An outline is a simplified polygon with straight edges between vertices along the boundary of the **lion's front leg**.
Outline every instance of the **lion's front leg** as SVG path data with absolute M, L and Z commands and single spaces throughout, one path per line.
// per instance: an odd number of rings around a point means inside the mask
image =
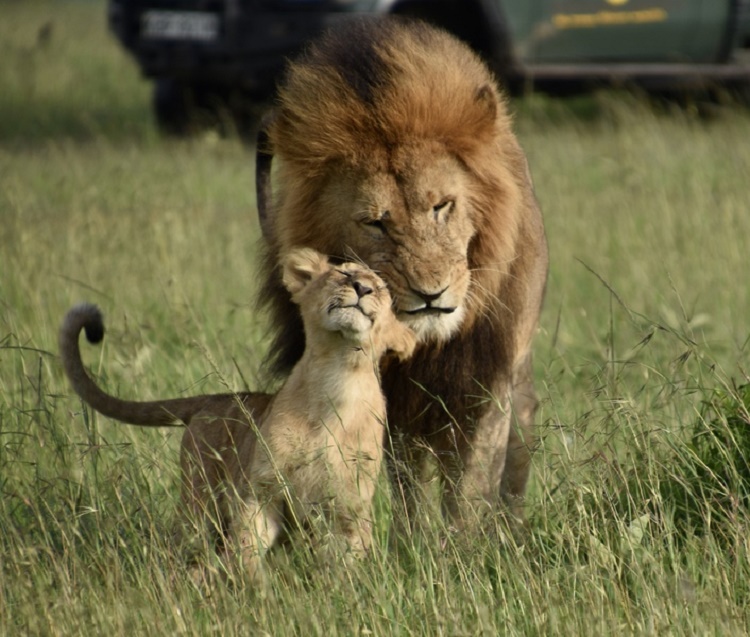
M 390 481 L 393 531 L 390 536 L 395 542 L 400 538 L 407 538 L 419 530 L 420 526 L 430 526 L 431 500 L 425 495 L 426 477 L 425 466 L 431 450 L 425 442 L 402 432 L 391 432 L 386 442 L 387 461 L 386 466 Z
M 474 527 L 480 525 L 483 518 L 497 507 L 499 498 L 501 481 L 505 467 L 508 448 L 511 419 L 510 415 L 508 389 L 500 400 L 494 398 L 473 426 L 461 431 L 454 427 L 448 430 L 452 440 L 444 440 L 443 448 L 436 450 L 441 463 L 444 480 L 443 509 L 448 523 L 459 528 Z
M 506 461 L 500 488 L 501 495 L 510 513 L 520 521 L 524 521 L 524 497 L 531 467 L 531 454 L 536 443 L 535 427 L 534 423 L 538 402 L 533 383 L 532 360 L 530 354 L 519 367 L 513 387 L 511 408 L 513 419 L 509 435 Z

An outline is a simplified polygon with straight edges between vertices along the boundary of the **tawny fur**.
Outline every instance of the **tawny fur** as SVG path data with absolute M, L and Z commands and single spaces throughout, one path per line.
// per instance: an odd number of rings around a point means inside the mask
M 333 267 L 324 256 L 308 248 L 291 251 L 283 265 L 284 284 L 300 308 L 307 337 L 305 353 L 277 394 L 227 394 L 148 402 L 124 401 L 102 391 L 88 375 L 82 363 L 78 343 L 79 332 L 85 328 L 88 340 L 100 341 L 104 330 L 100 311 L 93 305 L 79 305 L 68 312 L 60 331 L 60 349 L 65 370 L 76 392 L 90 405 L 107 416 L 128 423 L 153 426 L 186 425 L 180 455 L 183 485 L 183 533 L 192 529 L 229 533 L 228 549 L 237 551 L 249 576 L 257 577 L 263 553 L 274 543 L 288 520 L 304 521 L 322 517 L 333 539 L 338 538 L 357 557 L 371 546 L 372 498 L 381 463 L 386 405 L 380 388 L 378 364 L 388 350 L 403 360 L 412 353 L 416 337 L 392 314 L 390 294 L 381 279 L 366 267 L 349 262 Z
M 398 318 L 413 328 L 420 341 L 413 359 L 384 365 L 383 383 L 396 453 L 392 468 L 398 494 L 406 501 L 406 516 L 414 517 L 413 492 L 407 473 L 418 476 L 428 453 L 436 459 L 444 480 L 444 508 L 453 523 L 465 522 L 503 497 L 519 517 L 529 471 L 536 400 L 531 377 L 531 345 L 543 299 L 548 261 L 542 218 L 534 194 L 526 159 L 513 133 L 504 98 L 488 68 L 468 47 L 448 34 L 424 24 L 391 18 L 357 21 L 328 33 L 291 64 L 278 92 L 277 105 L 260 137 L 258 181 L 260 214 L 268 243 L 264 297 L 278 332 L 271 354 L 271 370 L 283 374 L 304 352 L 304 331 L 290 309 L 290 297 L 279 280 L 278 265 L 293 246 L 305 245 L 342 259 L 357 258 L 379 272 L 390 288 Z M 278 164 L 274 209 L 269 209 L 270 158 Z

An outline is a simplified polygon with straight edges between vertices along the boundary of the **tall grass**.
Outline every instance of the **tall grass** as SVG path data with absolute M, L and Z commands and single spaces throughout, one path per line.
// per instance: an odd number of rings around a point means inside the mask
M 747 377 L 750 294 L 744 281 L 750 228 L 748 189 L 750 117 L 739 107 L 719 107 L 709 121 L 686 110 L 658 110 L 633 97 L 608 92 L 580 102 L 553 102 L 539 97 L 515 104 L 519 134 L 528 154 L 546 219 L 552 262 L 547 301 L 535 348 L 541 442 L 535 456 L 528 505 L 530 525 L 524 544 L 506 541 L 501 523 L 475 538 L 455 537 L 434 519 L 422 535 L 396 545 L 390 538 L 387 486 L 380 493 L 376 551 L 358 567 L 317 570 L 305 552 L 274 555 L 275 574 L 267 593 L 215 583 L 210 593 L 193 585 L 168 539 L 177 507 L 177 432 L 128 428 L 88 412 L 69 390 L 57 361 L 56 334 L 63 312 L 82 298 L 102 305 L 108 329 L 102 348 L 84 350 L 85 359 L 107 388 L 123 396 L 145 398 L 260 386 L 260 361 L 266 350 L 265 319 L 254 311 L 257 241 L 251 155 L 239 141 L 208 134 L 185 142 L 159 139 L 149 109 L 149 86 L 105 31 L 103 2 L 6 2 L 0 8 L 0 395 L 0 632 L 6 634 L 380 634 L 413 635 L 657 633 L 686 634 L 743 634 L 750 629 L 747 487 Z M 51 37 L 40 40 L 40 28 L 52 23 Z

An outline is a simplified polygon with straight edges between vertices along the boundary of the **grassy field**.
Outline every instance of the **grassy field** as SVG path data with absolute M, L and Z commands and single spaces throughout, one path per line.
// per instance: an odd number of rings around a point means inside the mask
M 0 4 L 0 603 L 0 634 L 218 634 L 323 635 L 746 634 L 750 629 L 750 535 L 747 412 L 732 406 L 748 376 L 750 297 L 747 275 L 750 229 L 750 115 L 739 107 L 715 106 L 709 119 L 689 109 L 655 108 L 632 97 L 608 93 L 569 103 L 535 98 L 513 104 L 545 214 L 552 255 L 546 307 L 535 346 L 541 439 L 529 494 L 530 531 L 523 545 L 499 541 L 497 532 L 471 538 L 446 536 L 439 522 L 412 543 L 389 549 L 387 488 L 379 499 L 378 544 L 373 556 L 357 568 L 311 572 L 306 554 L 278 555 L 269 593 L 218 585 L 209 593 L 192 585 L 168 541 L 177 502 L 177 432 L 126 428 L 85 410 L 67 386 L 57 358 L 56 331 L 66 308 L 80 300 L 96 301 L 105 312 L 108 329 L 103 348 L 86 347 L 85 358 L 109 389 L 125 397 L 151 398 L 260 385 L 260 365 L 266 346 L 264 317 L 254 311 L 258 230 L 255 215 L 252 154 L 240 142 L 208 133 L 186 142 L 160 139 L 149 109 L 149 86 L 105 30 L 104 2 L 22 2 Z

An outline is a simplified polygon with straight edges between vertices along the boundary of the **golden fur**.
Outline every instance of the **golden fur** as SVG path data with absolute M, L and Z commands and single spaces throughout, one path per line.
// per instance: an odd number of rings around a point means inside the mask
M 65 371 L 79 396 L 100 412 L 119 421 L 143 425 L 187 425 L 180 453 L 184 524 L 202 530 L 213 523 L 216 532 L 229 532 L 230 549 L 238 551 L 249 576 L 256 576 L 263 552 L 275 542 L 288 519 L 304 522 L 321 516 L 334 536 L 343 540 L 354 555 L 361 555 L 371 545 L 371 502 L 381 462 L 386 407 L 379 383 L 378 363 L 387 350 L 404 359 L 413 352 L 415 336 L 392 314 L 390 294 L 381 279 L 370 268 L 350 262 L 332 266 L 324 256 L 309 248 L 291 251 L 283 263 L 283 282 L 301 311 L 307 340 L 306 351 L 276 396 L 261 394 L 215 395 L 151 402 L 123 401 L 103 392 L 87 374 L 81 360 L 77 337 L 83 328 L 90 340 L 99 341 L 103 335 L 102 315 L 94 305 L 82 304 L 68 311 L 60 332 L 60 348 Z
M 279 278 L 278 265 L 293 246 L 306 245 L 339 258 L 360 260 L 380 273 L 393 294 L 397 317 L 415 331 L 420 342 L 412 360 L 384 365 L 383 382 L 397 455 L 391 465 L 398 493 L 404 495 L 409 516 L 412 512 L 409 473 L 418 475 L 428 452 L 436 459 L 445 482 L 444 506 L 452 521 L 460 523 L 503 496 L 518 515 L 528 475 L 536 400 L 531 379 L 531 344 L 544 294 L 548 257 L 541 215 L 534 194 L 525 157 L 513 133 L 505 102 L 489 70 L 467 46 L 446 33 L 422 23 L 386 18 L 354 21 L 328 33 L 291 64 L 278 92 L 277 106 L 259 135 L 257 186 L 261 224 L 268 243 L 264 300 L 271 310 L 278 335 L 271 353 L 272 370 L 283 374 L 304 352 L 304 333 L 298 320 L 289 311 L 290 299 Z M 278 188 L 271 206 L 270 167 L 272 158 L 278 165 Z M 511 427 L 511 406 L 518 426 Z

